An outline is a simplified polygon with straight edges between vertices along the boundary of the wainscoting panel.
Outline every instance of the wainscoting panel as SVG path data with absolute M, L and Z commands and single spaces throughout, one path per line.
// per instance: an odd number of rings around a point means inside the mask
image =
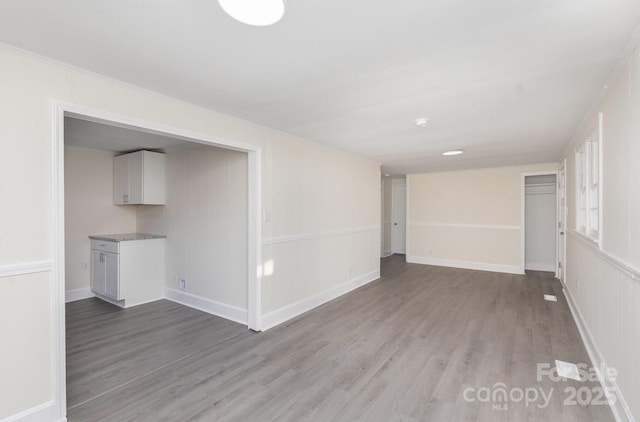
M 366 227 L 359 229 L 355 229 L 295 237 L 282 238 L 277 241 L 269 239 L 264 242 L 262 254 L 263 258 L 262 274 L 263 286 L 263 311 L 265 328 L 273 326 L 371 281 L 379 277 L 380 265 L 380 227 Z
M 581 238 L 581 235 L 570 232 L 567 241 L 567 268 L 565 282 L 569 302 L 594 365 L 605 365 L 616 370 L 617 376 L 606 381 L 606 385 L 615 389 L 617 398 L 614 411 L 618 420 L 632 420 L 640 414 L 640 366 L 637 362 L 640 351 L 640 329 L 638 325 L 640 318 L 640 278 L 637 271 L 598 249 L 595 243 Z

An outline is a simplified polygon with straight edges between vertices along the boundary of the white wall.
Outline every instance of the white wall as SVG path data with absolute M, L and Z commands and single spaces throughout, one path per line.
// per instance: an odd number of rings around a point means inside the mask
M 610 83 L 607 94 L 586 122 L 566 151 L 567 167 L 567 201 L 569 209 L 568 220 L 566 286 L 596 364 L 603 362 L 618 370 L 617 384 L 633 417 L 640 419 L 640 366 L 636 363 L 640 352 L 640 193 L 638 182 L 640 178 L 640 85 L 640 55 L 636 49 L 614 83 Z M 603 112 L 603 152 L 602 183 L 603 205 L 602 243 L 601 247 L 576 232 L 575 149 L 597 128 L 598 112 Z M 625 409 L 619 399 L 617 411 L 624 416 Z
M 558 169 L 556 163 L 534 165 L 407 175 L 408 193 L 407 262 L 516 273 L 521 272 L 521 175 L 525 173 Z
M 54 344 L 51 321 L 55 318 L 51 288 L 53 229 L 52 198 L 52 98 L 183 130 L 209 137 L 218 137 L 257 146 L 262 149 L 262 204 L 271 220 L 262 224 L 264 268 L 271 262 L 272 273 L 264 279 L 263 298 L 266 312 L 280 311 L 271 321 L 286 318 L 335 294 L 376 277 L 379 272 L 380 228 L 380 177 L 378 164 L 324 147 L 272 130 L 102 77 L 0 46 L 0 234 L 0 286 L 3 305 L 0 309 L 0 321 L 12 321 L 1 326 L 3 368 L 10 368 L 0 378 L 1 398 L 0 419 L 24 412 L 63 411 L 61 400 L 54 396 Z
M 90 288 L 90 242 L 88 236 L 94 234 L 128 233 L 136 231 L 136 206 L 117 206 L 113 204 L 113 153 L 85 148 L 66 146 L 65 151 L 65 287 L 66 291 L 76 291 Z
M 17 276 L 1 277 L 0 281 L 2 290 L 0 300 L 0 419 L 51 400 L 51 385 L 52 381 L 51 362 L 48 358 L 51 348 L 51 328 L 49 301 L 51 278 L 49 273 L 44 272 Z
M 270 218 L 263 225 L 263 308 L 267 321 L 279 321 L 285 315 L 291 316 L 312 303 L 304 301 L 328 291 L 337 292 L 349 285 L 354 286 L 362 280 L 374 278 L 379 271 L 380 229 L 380 172 L 378 167 L 365 160 L 359 160 L 346 155 L 337 155 L 329 149 L 316 147 L 312 144 L 288 140 L 271 144 L 266 153 L 272 157 L 271 176 L 266 176 L 263 182 L 271 185 L 273 194 L 264 205 Z
M 248 185 L 247 174 L 248 158 L 246 153 L 205 146 L 199 146 L 195 148 L 166 153 L 167 200 L 165 206 L 138 206 L 137 222 L 138 232 L 166 234 L 166 287 L 178 290 L 177 278 L 182 277 L 187 280 L 186 293 L 242 309 L 247 311 L 247 217 Z

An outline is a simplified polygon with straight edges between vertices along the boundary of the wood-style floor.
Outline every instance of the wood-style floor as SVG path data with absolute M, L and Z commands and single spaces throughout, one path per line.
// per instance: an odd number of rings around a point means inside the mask
M 382 259 L 382 278 L 265 333 L 254 333 L 239 325 L 165 300 L 121 311 L 95 298 L 67 304 L 67 380 L 69 421 L 444 421 L 520 421 L 613 421 L 610 411 L 605 405 L 565 405 L 567 387 L 597 389 L 598 385 L 590 382 L 536 380 L 537 363 L 554 365 L 554 360 L 590 364 L 558 281 L 546 272 L 521 276 L 408 264 L 401 255 Z M 542 398 L 527 406 L 514 388 L 553 391 L 547 407 Z M 514 396 L 506 402 L 478 401 L 501 386 Z M 556 294 L 558 302 L 543 301 L 543 294 Z

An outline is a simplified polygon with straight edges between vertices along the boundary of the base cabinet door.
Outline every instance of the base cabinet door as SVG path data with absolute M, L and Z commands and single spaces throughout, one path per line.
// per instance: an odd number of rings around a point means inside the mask
M 104 256 L 105 252 L 100 251 L 96 250 L 91 250 L 91 287 L 94 292 L 101 294 L 105 294 L 106 270 L 106 261 Z
M 120 296 L 119 281 L 119 255 L 115 253 L 108 252 L 104 252 L 105 260 L 105 296 L 109 297 L 115 300 L 121 300 Z

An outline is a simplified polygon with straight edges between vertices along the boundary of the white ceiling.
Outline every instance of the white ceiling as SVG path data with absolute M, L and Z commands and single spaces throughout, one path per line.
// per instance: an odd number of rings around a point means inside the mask
M 640 20 L 640 0 L 416 0 L 370 1 L 288 0 L 285 18 L 275 26 L 263 28 L 243 26 L 225 15 L 214 0 L 134 0 L 129 1 L 5 0 L 0 1 L 0 41 L 4 43 L 235 116 L 383 162 L 385 172 L 400 173 L 556 161 L 622 56 Z M 463 156 L 441 157 L 440 152 L 456 147 L 467 150 Z M 419 117 L 429 117 L 429 127 L 419 128 L 412 122 Z
M 64 140 L 66 145 L 95 149 L 120 153 L 129 152 L 143 149 L 164 152 L 193 147 L 198 145 L 181 139 L 160 135 L 154 132 L 139 129 L 121 125 L 117 126 L 65 116 L 64 127 Z

